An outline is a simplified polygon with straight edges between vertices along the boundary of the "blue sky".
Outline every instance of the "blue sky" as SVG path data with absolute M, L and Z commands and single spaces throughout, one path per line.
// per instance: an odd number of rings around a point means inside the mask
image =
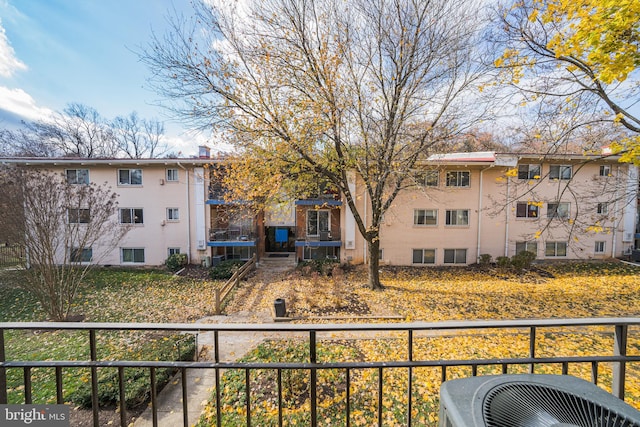
M 102 115 L 109 118 L 137 111 L 141 117 L 165 121 L 167 140 L 175 150 L 187 155 L 197 154 L 197 144 L 205 141 L 191 135 L 177 123 L 171 120 L 166 111 L 154 105 L 160 97 L 148 87 L 146 79 L 150 74 L 146 66 L 139 61 L 137 53 L 150 42 L 152 30 L 162 36 L 167 26 L 166 16 L 175 10 L 186 15 L 192 13 L 189 0 L 0 0 L 0 127 L 13 127 L 22 120 L 36 120 L 54 111 L 61 111 L 70 103 L 80 103 L 93 107 Z

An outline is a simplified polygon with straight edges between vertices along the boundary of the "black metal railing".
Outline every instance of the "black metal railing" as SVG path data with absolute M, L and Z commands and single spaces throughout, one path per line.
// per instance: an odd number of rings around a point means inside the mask
M 254 230 L 256 227 L 248 227 L 236 226 L 238 227 L 220 228 L 210 229 L 209 233 L 210 241 L 251 241 L 255 240 L 257 236 Z
M 155 372 L 161 368 L 172 368 L 181 373 L 180 378 L 187 378 L 188 371 L 211 369 L 214 373 L 211 388 L 212 425 L 222 426 L 224 413 L 224 381 L 222 374 L 228 370 L 244 371 L 244 415 L 247 426 L 256 425 L 254 418 L 257 409 L 253 399 L 255 375 L 268 370 L 277 371 L 276 398 L 277 406 L 276 425 L 283 425 L 283 395 L 282 374 L 291 371 L 304 372 L 309 385 L 308 399 L 309 425 L 318 426 L 319 394 L 327 384 L 319 384 L 319 374 L 331 370 L 341 372 L 344 412 L 341 416 L 345 426 L 351 426 L 354 396 L 359 390 L 354 389 L 353 377 L 364 369 L 376 372 L 377 382 L 370 390 L 365 390 L 368 396 L 375 395 L 372 401 L 377 415 L 375 425 L 383 426 L 383 412 L 388 410 L 389 401 L 385 397 L 385 379 L 388 372 L 400 369 L 407 373 L 403 393 L 406 398 L 403 408 L 406 426 L 423 424 L 414 418 L 413 408 L 416 404 L 417 370 L 427 368 L 439 370 L 439 382 L 461 375 L 459 369 L 464 367 L 467 376 L 482 375 L 486 367 L 493 367 L 501 374 L 518 367 L 529 372 L 537 372 L 538 367 L 552 365 L 565 375 L 573 365 L 589 366 L 592 383 L 602 383 L 601 372 L 607 370 L 607 386 L 616 397 L 624 398 L 626 383 L 632 381 L 635 389 L 639 380 L 635 362 L 640 362 L 640 352 L 635 353 L 640 346 L 640 318 L 596 318 L 592 319 L 547 319 L 541 320 L 421 322 L 385 324 L 165 324 L 105 323 L 0 323 L 0 403 L 7 403 L 7 371 L 13 369 L 23 370 L 25 403 L 31 403 L 31 371 L 36 368 L 55 369 L 57 395 L 54 400 L 59 403 L 65 402 L 62 384 L 63 370 L 70 368 L 87 368 L 91 370 L 91 390 L 94 425 L 98 426 L 98 369 L 114 369 L 118 371 L 120 400 L 119 407 L 121 424 L 126 426 L 127 412 L 124 396 L 123 371 L 128 368 L 148 368 L 151 387 L 150 396 L 153 425 L 163 425 L 158 416 Z M 212 361 L 115 361 L 97 360 L 96 331 L 129 331 L 164 331 L 196 334 L 201 343 L 206 341 L 212 349 Z M 17 330 L 79 330 L 88 332 L 89 360 L 39 360 L 33 361 L 7 360 L 5 333 Z M 470 349 L 470 356 L 462 358 L 431 358 L 422 356 L 423 340 L 468 337 L 486 338 L 492 335 L 509 337 L 515 342 L 523 342 L 526 354 L 513 353 L 506 357 L 486 358 L 475 348 Z M 306 355 L 302 361 L 223 361 L 222 354 L 233 346 L 233 342 L 249 335 L 256 341 L 272 339 L 304 342 Z M 362 339 L 368 342 L 400 342 L 404 350 L 387 359 L 377 357 L 345 360 L 329 360 L 317 349 L 329 342 L 349 342 Z M 562 345 L 557 346 L 559 354 L 550 354 L 548 348 L 541 349 L 539 341 L 558 331 L 582 337 L 594 335 L 605 337 L 610 345 L 605 350 L 601 347 L 588 348 L 587 355 L 562 354 Z M 188 419 L 189 394 L 192 384 L 185 380 L 182 384 L 182 422 L 186 426 L 195 421 Z

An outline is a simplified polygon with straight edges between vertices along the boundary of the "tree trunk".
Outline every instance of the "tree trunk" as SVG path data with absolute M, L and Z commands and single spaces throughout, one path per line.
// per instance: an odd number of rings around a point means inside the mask
M 373 290 L 379 290 L 384 289 L 383 285 L 380 283 L 379 266 L 379 236 L 377 235 L 370 240 L 367 240 L 368 252 L 368 269 L 369 287 Z

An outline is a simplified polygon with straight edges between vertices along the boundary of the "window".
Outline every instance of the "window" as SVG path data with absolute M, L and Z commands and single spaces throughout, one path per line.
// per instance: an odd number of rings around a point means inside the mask
M 437 210 L 433 209 L 415 209 L 414 212 L 414 225 L 437 225 Z
M 330 232 L 330 224 L 329 217 L 330 211 L 326 210 L 307 210 L 307 235 L 312 236 L 319 236 L 323 232 Z
M 145 263 L 145 252 L 144 248 L 121 248 L 121 259 L 122 263 Z
M 568 218 L 569 216 L 570 204 L 567 202 L 559 202 L 555 203 L 548 203 L 547 216 L 549 218 Z
M 550 167 L 549 178 L 552 179 L 568 180 L 572 178 L 572 165 L 551 165 Z
M 605 252 L 606 242 L 604 241 L 596 241 L 595 243 L 595 247 L 594 252 L 597 254 L 602 254 Z
M 142 169 L 118 169 L 118 185 L 142 185 Z
M 125 224 L 144 224 L 143 215 L 143 208 L 120 208 L 120 223 Z
M 437 170 L 430 170 L 425 172 L 424 179 L 424 185 L 426 186 L 430 186 L 437 187 L 439 184 L 439 171 Z
M 519 164 L 518 167 L 518 179 L 540 179 L 541 175 L 541 166 L 534 164 Z
M 518 241 L 520 242 L 516 242 L 516 248 L 515 253 L 516 255 L 522 252 L 526 251 L 531 252 L 537 255 L 538 247 L 537 242 L 535 241 Z
M 178 169 L 167 169 L 166 172 L 166 181 L 169 182 L 177 182 L 179 179 L 178 173 Z
M 611 175 L 611 167 L 608 165 L 601 165 L 599 171 L 599 176 L 606 177 L 612 176 Z
M 413 249 L 413 264 L 435 264 L 436 253 L 436 249 Z
M 607 214 L 608 212 L 608 203 L 606 202 L 602 202 L 597 204 L 597 209 L 596 209 L 598 214 Z
M 167 220 L 170 221 L 178 221 L 179 219 L 179 208 L 167 208 L 166 212 L 167 214 Z
M 470 172 L 466 171 L 448 171 L 446 174 L 446 186 L 451 187 L 469 187 L 470 183 Z
M 66 174 L 67 184 L 78 185 L 87 185 L 90 183 L 89 176 L 89 169 L 67 169 Z
M 91 247 L 87 248 L 72 248 L 70 252 L 70 261 L 76 263 L 88 263 L 92 261 L 92 248 Z
M 567 242 L 546 242 L 545 249 L 545 256 L 550 257 L 563 257 L 567 255 Z
M 467 249 L 444 249 L 444 264 L 466 264 Z
M 84 209 L 68 208 L 68 223 L 71 224 L 79 224 L 77 223 L 85 224 L 90 222 L 90 209 Z
M 516 209 L 516 217 L 521 218 L 538 218 L 538 212 L 539 208 L 538 205 L 530 202 L 518 202 Z
M 180 248 L 168 248 L 168 256 L 171 256 L 175 254 L 180 254 L 181 252 Z
M 384 258 L 384 252 L 382 248 L 380 250 L 379 248 L 379 253 L 378 258 L 379 260 L 383 260 Z
M 446 210 L 446 226 L 464 226 L 469 225 L 469 210 Z

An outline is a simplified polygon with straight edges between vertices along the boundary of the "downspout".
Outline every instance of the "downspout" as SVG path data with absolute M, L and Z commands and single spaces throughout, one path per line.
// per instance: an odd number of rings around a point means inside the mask
M 510 178 L 511 177 L 507 176 L 507 180 L 506 203 L 507 205 L 505 209 L 505 230 L 504 253 L 504 257 L 508 256 L 509 229 L 509 213 L 510 209 L 509 205 L 510 205 L 509 201 L 510 195 Z
M 483 172 L 493 167 L 492 165 L 485 168 L 480 171 L 479 192 L 478 212 L 477 229 L 477 254 L 476 261 L 479 262 L 480 256 L 481 247 L 480 243 L 481 239 L 481 222 L 482 214 L 481 216 L 482 208 L 483 184 Z
M 180 162 L 176 162 L 178 166 L 185 171 L 186 177 L 186 190 L 187 212 L 187 224 L 188 228 L 187 233 L 187 255 L 188 257 L 187 262 L 190 263 L 191 257 L 191 215 L 190 210 L 191 212 L 190 193 L 190 185 L 189 172 Z
M 618 164 L 616 167 L 616 180 L 614 200 L 615 200 L 614 212 L 617 216 L 619 199 L 618 194 L 618 190 L 620 182 L 620 167 Z M 617 240 L 617 222 L 618 221 L 614 220 L 612 234 L 613 234 L 612 239 L 611 257 L 615 259 L 615 251 Z

